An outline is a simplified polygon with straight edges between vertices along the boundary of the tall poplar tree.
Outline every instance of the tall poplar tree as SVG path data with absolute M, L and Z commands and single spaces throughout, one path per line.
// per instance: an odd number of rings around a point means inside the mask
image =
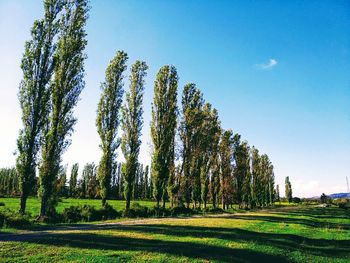
M 252 188 L 252 200 L 251 207 L 255 207 L 259 205 L 261 206 L 261 192 L 262 184 L 260 174 L 260 166 L 261 168 L 260 163 L 261 158 L 260 157 L 259 150 L 253 146 L 252 149 L 252 181 L 253 179 Z
M 210 169 L 211 173 L 210 182 L 210 190 L 213 206 L 215 209 L 217 205 L 220 189 L 220 164 L 219 147 L 221 135 L 221 124 L 219 118 L 218 113 L 216 109 L 212 109 L 211 125 L 210 123 L 212 131 L 213 129 L 213 134 L 211 137 L 211 144 Z
M 144 197 L 145 199 L 149 199 L 149 166 L 147 165 L 145 166 L 144 177 Z
M 200 199 L 200 178 L 201 150 L 201 136 L 203 135 L 202 131 L 203 117 L 202 109 L 204 102 L 202 94 L 195 84 L 191 83 L 185 86 L 182 95 L 182 120 L 180 126 L 180 135 L 182 142 L 182 169 L 184 177 L 182 185 L 183 194 L 187 207 L 189 207 L 191 200 L 197 203 Z
M 133 189 L 133 185 L 138 164 L 138 158 L 141 142 L 140 138 L 143 124 L 143 107 L 142 107 L 144 91 L 144 80 L 148 67 L 145 62 L 140 61 L 136 61 L 132 66 L 131 70 L 129 91 L 126 94 L 126 101 L 122 111 L 122 127 L 123 131 L 122 142 L 122 151 L 125 157 L 124 180 L 124 194 L 126 201 L 126 210 L 130 209 L 130 202 Z
M 291 183 L 288 176 L 285 179 L 285 196 L 289 203 L 292 201 L 292 188 Z
M 67 137 L 72 134 L 74 125 L 77 121 L 73 114 L 73 108 L 77 103 L 81 92 L 85 85 L 84 78 L 84 62 L 86 57 L 84 50 L 87 44 L 85 27 L 88 15 L 88 7 L 87 0 L 66 0 L 64 6 L 64 12 L 59 24 L 59 29 L 60 33 L 58 38 L 57 47 L 54 57 L 56 62 L 54 66 L 54 78 L 51 84 L 51 93 L 50 104 L 51 111 L 46 128 L 45 140 L 42 151 L 42 164 L 40 168 L 40 188 L 41 206 L 40 217 L 46 216 L 47 209 L 54 209 L 55 202 L 52 198 L 54 189 L 54 184 L 59 170 L 62 154 L 71 143 Z
M 208 200 L 209 188 L 210 176 L 217 172 L 214 170 L 216 169 L 215 164 L 218 153 L 218 147 L 220 136 L 221 131 L 218 116 L 216 109 L 212 109 L 211 105 L 208 103 L 206 103 L 203 108 L 203 119 L 201 131 L 202 135 L 201 136 L 201 161 L 200 177 L 201 181 L 201 200 L 203 204 L 204 208 L 206 208 L 207 200 Z
M 167 184 L 170 173 L 175 170 L 175 137 L 177 121 L 177 97 L 178 77 L 176 67 L 167 65 L 162 67 L 157 74 L 157 76 L 154 87 L 154 97 L 152 107 L 151 135 L 153 144 L 152 167 L 152 180 L 154 185 L 153 192 L 158 207 L 161 200 L 163 201 L 163 207 L 165 207 L 165 202 L 167 194 Z
M 280 204 L 280 195 L 279 186 L 277 183 L 276 190 L 276 202 L 277 200 Z
M 120 122 L 120 110 L 122 106 L 122 99 L 124 91 L 123 88 L 123 74 L 126 69 L 126 64 L 128 57 L 124 51 L 118 51 L 107 67 L 105 81 L 101 84 L 102 94 L 98 106 L 96 123 L 101 142 L 100 147 L 102 151 L 102 156 L 98 168 L 98 179 L 100 184 L 102 201 L 102 206 L 106 205 L 107 196 L 110 188 L 113 169 L 113 163 L 115 162 L 116 152 L 120 144 L 120 140 L 117 136 L 118 129 Z
M 74 197 L 76 196 L 77 180 L 78 175 L 79 165 L 80 164 L 76 163 L 72 165 L 71 172 L 69 184 L 69 195 L 70 197 Z
M 235 164 L 234 169 L 235 195 L 235 201 L 239 204 L 240 208 L 245 207 L 250 204 L 251 195 L 251 191 L 250 186 L 251 181 L 249 161 L 250 159 L 249 152 L 250 150 L 247 141 L 241 141 L 241 137 L 239 134 L 235 134 L 233 147 Z
M 35 184 L 35 171 L 37 163 L 37 154 L 40 148 L 43 133 L 43 129 L 46 122 L 49 111 L 49 106 L 50 92 L 49 83 L 52 76 L 55 62 L 53 55 L 56 49 L 55 38 L 58 32 L 58 16 L 62 8 L 63 0 L 47 0 L 43 2 L 45 15 L 43 19 L 36 20 L 31 30 L 31 39 L 25 43 L 25 49 L 21 64 L 21 68 L 23 72 L 23 79 L 20 84 L 18 95 L 22 112 L 22 119 L 23 127 L 20 131 L 17 141 L 18 155 L 16 162 L 16 166 L 18 173 L 21 196 L 20 203 L 20 213 L 24 213 L 26 208 L 26 201 L 28 196 Z
M 221 171 L 221 179 L 220 177 L 221 186 L 222 208 L 224 209 L 228 208 L 228 205 L 232 203 L 233 186 L 232 177 L 232 171 L 233 155 L 232 150 L 233 142 L 233 134 L 232 130 L 225 130 L 222 134 L 220 145 L 220 149 Z

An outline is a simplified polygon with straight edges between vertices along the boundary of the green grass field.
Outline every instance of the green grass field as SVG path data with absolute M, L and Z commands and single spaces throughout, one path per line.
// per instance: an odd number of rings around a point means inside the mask
M 350 262 L 350 211 L 333 207 L 329 208 L 300 206 L 292 206 L 282 208 L 246 213 L 241 213 L 205 216 L 186 218 L 161 218 L 119 221 L 97 224 L 83 224 L 55 226 L 24 230 L 18 230 L 14 233 L 0 233 L 0 262 L 123 262 L 127 261 L 170 262 L 322 262 Z M 59 210 L 73 202 L 69 199 L 59 205 Z M 5 199 L 6 206 L 16 202 L 11 199 Z M 143 205 L 149 205 L 153 206 L 153 202 L 142 202 Z M 119 202 L 112 204 L 118 207 Z M 31 208 L 35 214 L 37 209 Z M 99 205 L 98 199 L 95 206 Z M 73 200 L 79 202 L 85 200 Z M 124 203 L 120 202 L 121 208 Z
M 96 207 L 97 209 L 102 208 L 102 204 L 100 199 L 81 199 L 67 198 L 63 198 L 58 204 L 57 208 L 57 212 L 61 213 L 65 208 L 72 206 L 84 205 L 85 204 L 91 205 Z M 31 197 L 27 200 L 27 212 L 34 216 L 38 216 L 40 209 L 40 203 L 38 199 L 39 198 Z M 0 211 L 3 209 L 8 208 L 12 210 L 18 211 L 19 207 L 19 198 L 0 198 L 0 202 L 5 203 L 5 206 L 0 206 Z M 108 203 L 114 207 L 117 211 L 121 211 L 125 209 L 125 201 L 121 200 L 108 200 Z M 155 205 L 155 201 L 132 201 L 131 204 L 136 202 L 143 206 L 152 207 Z

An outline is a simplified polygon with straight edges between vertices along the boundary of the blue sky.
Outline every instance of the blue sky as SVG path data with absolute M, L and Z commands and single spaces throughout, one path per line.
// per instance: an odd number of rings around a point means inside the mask
M 146 84 L 143 142 L 140 157 L 141 162 L 150 163 L 150 140 L 149 136 L 150 106 L 153 94 L 153 84 L 157 70 L 163 65 L 172 64 L 177 67 L 180 79 L 180 95 L 184 84 L 194 81 L 203 92 L 205 99 L 218 109 L 224 128 L 231 128 L 263 153 L 267 153 L 275 166 L 276 180 L 283 188 L 285 176 L 290 176 L 295 196 L 309 196 L 346 191 L 345 176 L 350 176 L 348 164 L 350 160 L 350 1 L 137 1 L 120 1 L 91 1 L 91 11 L 87 29 L 88 39 L 86 70 L 86 86 L 76 110 L 78 120 L 70 149 L 64 154 L 63 163 L 79 162 L 82 167 L 85 162 L 98 161 L 100 156 L 99 141 L 95 125 L 97 103 L 100 94 L 99 83 L 103 81 L 105 68 L 117 50 L 124 49 L 129 55 L 129 65 L 137 59 L 145 60 L 149 66 Z M 15 160 L 16 139 L 20 126 L 20 111 L 17 99 L 18 85 L 21 79 L 20 62 L 25 40 L 29 38 L 29 33 L 34 19 L 42 17 L 42 0 L 0 0 L 0 117 L 3 124 L 0 130 L 0 167 L 13 165 Z M 127 88 L 128 82 L 126 77 L 125 82 Z

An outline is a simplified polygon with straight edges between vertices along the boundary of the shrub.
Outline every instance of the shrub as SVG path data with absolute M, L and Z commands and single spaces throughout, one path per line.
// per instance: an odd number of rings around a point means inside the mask
M 293 197 L 292 200 L 292 202 L 297 204 L 300 203 L 301 203 L 301 199 L 298 197 Z
M 19 228 L 31 225 L 30 216 L 27 214 L 23 215 L 15 211 L 14 211 L 7 209 L 8 210 L 3 210 L 0 214 L 0 227 L 8 227 Z
M 0 202 L 0 206 L 5 206 L 5 203 L 4 202 Z
M 123 215 L 125 217 L 129 217 L 133 218 L 138 217 L 148 217 L 152 215 L 154 213 L 148 207 L 140 205 L 139 203 L 132 203 L 131 208 L 128 210 L 124 210 Z
M 3 226 L 5 217 L 4 214 L 0 213 L 0 228 L 4 227 Z
M 173 207 L 171 210 L 171 214 L 172 216 L 185 215 L 190 215 L 194 213 L 195 212 L 191 209 L 184 206 L 176 206 L 178 207 Z
M 95 207 L 90 205 L 76 206 L 72 206 L 68 208 L 65 208 L 62 215 L 63 216 L 63 220 L 61 221 L 68 223 L 73 223 L 81 221 L 84 222 L 96 221 L 103 220 L 114 219 L 118 217 L 119 217 L 119 213 L 111 206 L 107 203 L 106 206 L 99 210 L 95 209 Z
M 101 216 L 98 212 L 98 210 L 96 210 L 94 206 L 88 205 L 82 205 L 84 206 L 80 207 L 81 213 L 82 221 L 87 221 L 85 222 L 101 220 Z
M 212 207 L 208 209 L 208 212 L 211 213 L 224 213 L 224 210 L 218 207 L 214 208 L 215 207 Z M 247 210 L 250 208 L 246 207 L 245 210 Z
M 334 200 L 334 204 L 338 205 L 339 208 L 345 209 L 350 207 L 350 202 L 345 198 L 342 198 Z
M 95 219 L 98 220 L 104 220 L 115 219 L 119 217 L 120 217 L 120 215 L 112 206 L 107 203 L 101 210 L 100 210 L 96 212 L 100 213 L 101 217 L 100 219 Z
M 63 221 L 67 223 L 73 223 L 78 222 L 83 220 L 82 211 L 82 210 L 81 206 L 70 206 L 69 208 L 65 208 L 63 211 L 62 216 L 63 214 Z

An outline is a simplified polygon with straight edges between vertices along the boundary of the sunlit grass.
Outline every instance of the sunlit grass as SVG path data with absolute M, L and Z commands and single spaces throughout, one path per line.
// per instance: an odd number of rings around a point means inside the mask
M 0 262 L 72 262 L 123 262 L 127 261 L 176 262 L 266 262 L 350 262 L 350 211 L 335 208 L 327 208 L 299 206 L 267 211 L 208 216 L 204 217 L 148 219 L 115 225 L 108 225 L 100 226 L 92 225 L 87 229 L 68 229 L 50 230 L 43 236 L 15 241 L 0 242 Z
M 103 207 L 100 199 L 82 199 L 66 198 L 62 198 L 58 204 L 56 210 L 60 213 L 66 208 L 71 207 L 69 206 L 88 205 L 94 206 L 98 209 Z M 33 216 L 38 215 L 40 210 L 40 200 L 34 197 L 30 197 L 27 201 L 27 207 L 26 211 Z M 19 198 L 0 198 L 0 202 L 4 202 L 6 206 L 0 206 L 0 210 L 6 208 L 17 211 L 19 210 Z M 117 211 L 121 211 L 125 209 L 125 201 L 121 200 L 108 200 L 108 203 L 114 207 Z M 145 201 L 139 200 L 141 201 L 133 201 L 130 203 L 139 203 L 140 205 L 150 207 L 150 208 L 155 206 L 155 201 Z M 166 203 L 167 207 L 170 203 Z

